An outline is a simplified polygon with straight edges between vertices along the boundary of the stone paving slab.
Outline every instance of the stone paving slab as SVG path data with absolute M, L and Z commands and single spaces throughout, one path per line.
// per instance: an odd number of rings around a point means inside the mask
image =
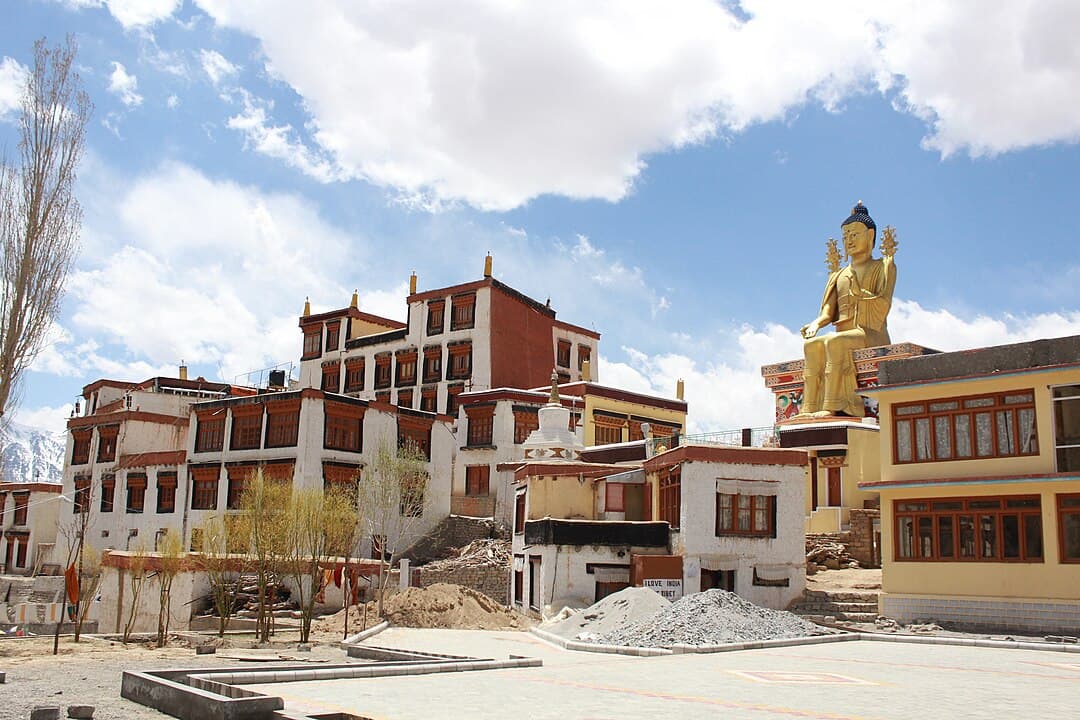
M 349 712 L 381 720 L 411 720 L 422 717 L 477 720 L 504 720 L 509 715 L 552 720 L 627 718 L 800 718 L 842 720 L 956 718 L 1073 717 L 1080 697 L 1080 656 L 1013 649 L 865 642 L 770 648 L 710 655 L 689 654 L 660 657 L 637 657 L 570 652 L 555 648 L 526 633 L 391 629 L 378 636 L 379 645 L 501 659 L 511 654 L 542 658 L 544 667 L 476 673 L 307 682 L 245 687 L 284 697 L 288 711 Z

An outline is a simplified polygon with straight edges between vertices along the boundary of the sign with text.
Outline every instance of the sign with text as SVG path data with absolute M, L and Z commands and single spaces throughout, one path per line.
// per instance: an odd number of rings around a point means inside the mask
M 666 599 L 674 601 L 682 597 L 683 593 L 683 583 L 682 579 L 642 579 L 643 587 L 650 588 Z

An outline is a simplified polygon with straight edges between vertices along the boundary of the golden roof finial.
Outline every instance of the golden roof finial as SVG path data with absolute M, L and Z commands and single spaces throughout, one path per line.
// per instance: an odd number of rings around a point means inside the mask
M 310 301 L 309 297 L 306 297 L 304 306 L 303 315 L 305 317 L 311 316 L 311 308 Z
M 358 289 L 354 289 L 350 303 L 350 308 L 354 309 L 358 309 Z
M 549 404 L 561 404 L 558 386 L 558 377 L 557 370 L 553 369 L 551 376 L 551 389 L 549 399 Z

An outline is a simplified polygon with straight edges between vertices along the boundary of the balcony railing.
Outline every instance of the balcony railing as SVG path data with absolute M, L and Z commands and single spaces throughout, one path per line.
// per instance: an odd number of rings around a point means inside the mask
M 779 447 L 777 436 L 774 425 L 764 427 L 750 428 L 684 435 L 678 434 L 666 437 L 660 437 L 649 439 L 649 456 L 684 445 L 712 445 L 754 447 Z

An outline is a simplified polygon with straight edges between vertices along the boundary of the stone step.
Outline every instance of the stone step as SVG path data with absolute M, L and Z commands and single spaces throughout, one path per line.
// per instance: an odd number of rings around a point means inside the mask
M 800 611 L 831 614 L 844 613 L 876 613 L 878 609 L 877 603 L 810 603 L 800 602 L 794 606 L 796 611 Z
M 804 598 L 813 601 L 843 601 L 866 602 L 876 602 L 880 592 L 872 590 L 864 591 L 856 590 L 834 591 L 810 590 L 804 590 Z

